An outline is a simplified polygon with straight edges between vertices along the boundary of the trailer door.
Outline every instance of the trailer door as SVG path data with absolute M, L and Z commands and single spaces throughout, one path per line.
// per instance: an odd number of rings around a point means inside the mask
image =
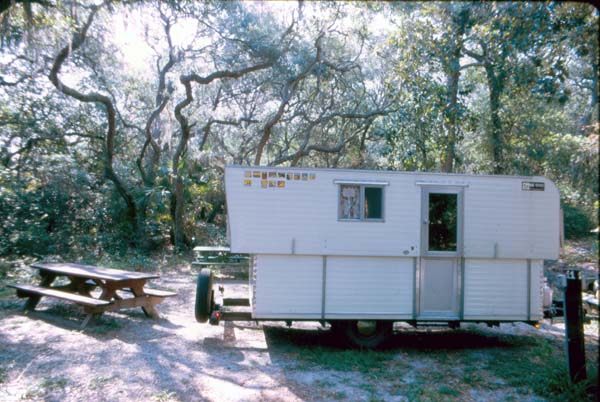
M 422 195 L 421 216 L 422 220 L 421 231 L 421 254 L 419 270 L 419 318 L 449 320 L 459 319 L 460 301 L 460 269 L 462 253 L 463 201 L 463 187 L 431 185 L 422 187 Z

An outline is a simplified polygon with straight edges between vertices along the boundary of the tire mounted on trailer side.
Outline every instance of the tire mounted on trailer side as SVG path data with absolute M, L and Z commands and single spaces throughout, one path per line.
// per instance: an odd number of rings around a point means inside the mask
M 203 268 L 200 272 L 197 279 L 195 306 L 195 315 L 196 321 L 203 323 L 207 322 L 213 310 L 214 305 L 213 278 L 213 274 L 211 270 L 207 268 Z

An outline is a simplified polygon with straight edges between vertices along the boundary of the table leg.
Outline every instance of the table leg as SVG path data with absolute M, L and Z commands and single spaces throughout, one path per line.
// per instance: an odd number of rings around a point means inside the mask
M 142 308 L 143 312 L 147 317 L 152 318 L 159 319 L 160 317 L 159 313 L 155 308 L 153 304 L 148 297 L 148 301 Z M 135 297 L 144 297 L 146 296 L 143 290 L 144 283 L 137 283 L 131 285 L 131 290 Z
M 50 286 L 56 277 L 56 274 L 43 270 L 38 271 L 41 277 L 40 287 L 44 287 L 51 287 Z M 41 295 L 37 295 L 31 294 L 28 299 L 26 303 L 24 308 L 29 311 L 33 311 L 41 299 Z
M 85 318 L 80 327 L 80 329 L 84 329 L 96 314 L 87 314 Z

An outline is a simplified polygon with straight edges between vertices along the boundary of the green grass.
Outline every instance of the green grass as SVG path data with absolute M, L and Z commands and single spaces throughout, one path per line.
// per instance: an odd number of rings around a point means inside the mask
M 168 391 L 162 391 L 151 398 L 152 402 L 175 402 L 179 400 L 175 392 L 166 390 Z
M 307 339 L 305 345 L 298 339 L 290 338 L 297 346 L 281 351 L 292 363 L 290 368 L 298 370 L 327 370 L 360 373 L 361 382 L 348 385 L 362 389 L 369 398 L 375 400 L 388 392 L 397 395 L 403 395 L 412 401 L 462 400 L 469 398 L 472 390 L 503 393 L 509 399 L 536 395 L 552 401 L 581 401 L 592 400 L 588 387 L 596 381 L 598 368 L 593 355 L 587 350 L 589 380 L 575 385 L 570 383 L 566 370 L 566 361 L 564 341 L 545 338 L 540 335 L 516 335 L 493 333 L 483 330 L 474 329 L 469 331 L 449 332 L 444 336 L 425 334 L 417 336 L 418 342 L 410 335 L 406 338 L 410 344 L 400 345 L 396 348 L 380 351 L 345 349 L 314 344 L 315 340 Z M 409 372 L 414 373 L 414 381 L 407 384 L 401 380 Z M 411 361 L 424 363 L 417 368 L 407 365 Z M 451 342 L 464 339 L 463 346 Z M 280 335 L 284 337 L 292 336 L 281 330 Z
M 393 358 L 393 355 L 384 351 L 360 350 L 339 350 L 317 346 L 303 350 L 295 356 L 299 361 L 316 366 L 320 369 L 327 369 L 346 372 L 351 371 L 355 371 L 364 374 L 376 376 L 385 370 L 389 361 Z
M 486 389 L 503 388 L 498 383 L 494 384 L 489 377 L 496 377 L 505 381 L 508 386 L 519 389 L 530 390 L 539 396 L 558 401 L 580 401 L 590 399 L 592 396 L 586 396 L 586 390 L 597 378 L 598 366 L 594 363 L 593 356 L 588 356 L 588 372 L 594 375 L 587 381 L 577 384 L 570 384 L 566 367 L 566 358 L 563 341 L 553 341 L 545 338 L 533 336 L 504 336 L 507 343 L 514 345 L 514 348 L 492 348 L 486 351 L 482 374 L 476 375 L 471 371 L 465 371 L 463 378 L 468 377 L 467 383 L 473 386 L 478 385 Z

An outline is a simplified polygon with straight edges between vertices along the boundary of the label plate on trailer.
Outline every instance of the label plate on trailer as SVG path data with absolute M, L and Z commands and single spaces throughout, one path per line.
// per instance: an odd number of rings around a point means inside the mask
M 522 182 L 522 191 L 545 191 L 545 183 L 541 182 Z

